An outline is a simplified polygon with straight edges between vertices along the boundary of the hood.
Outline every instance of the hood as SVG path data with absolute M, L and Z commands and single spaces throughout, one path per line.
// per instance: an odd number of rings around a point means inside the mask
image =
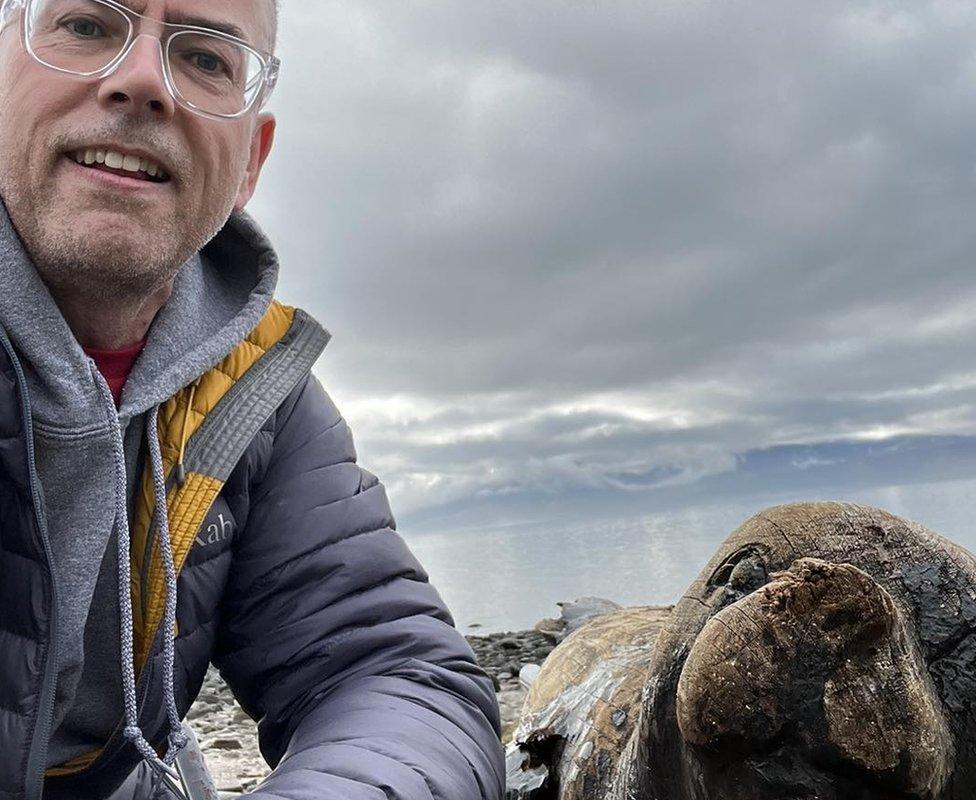
M 259 322 L 272 300 L 278 272 L 278 260 L 268 240 L 247 214 L 233 214 L 214 239 L 180 268 L 171 296 L 150 327 L 145 348 L 129 376 L 121 400 L 119 415 L 124 418 L 136 416 L 161 403 L 225 357 Z M 6 290 L 0 294 L 0 320 L 23 361 L 35 416 L 42 424 L 58 429 L 80 429 L 104 426 L 104 412 L 89 360 L 69 328 L 47 288 L 30 261 L 1 201 L 0 206 L 0 283 Z

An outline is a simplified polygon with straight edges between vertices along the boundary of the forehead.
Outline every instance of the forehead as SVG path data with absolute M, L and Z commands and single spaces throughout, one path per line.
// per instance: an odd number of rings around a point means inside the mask
M 140 14 L 168 22 L 209 27 L 239 36 L 258 48 L 270 50 L 273 42 L 274 12 L 274 0 L 115 0 Z

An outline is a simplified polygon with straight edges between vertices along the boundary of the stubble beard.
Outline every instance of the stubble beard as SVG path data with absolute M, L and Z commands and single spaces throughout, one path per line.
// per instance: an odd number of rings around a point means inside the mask
M 85 215 L 74 215 L 65 199 L 31 197 L 31 193 L 9 196 L 4 195 L 10 217 L 36 269 L 53 294 L 70 296 L 95 302 L 131 303 L 146 298 L 173 280 L 182 265 L 217 234 L 229 214 L 221 210 L 207 218 L 183 219 L 179 217 L 154 221 L 148 231 L 139 204 L 120 199 L 113 202 L 111 221 L 103 226 L 86 226 Z M 138 223 L 129 226 L 125 221 L 127 213 Z
M 55 296 L 69 296 L 83 302 L 134 304 L 140 302 L 171 282 L 188 259 L 210 241 L 224 225 L 233 208 L 233 197 L 221 207 L 206 206 L 189 213 L 177 209 L 173 215 L 153 220 L 140 199 L 108 194 L 86 200 L 92 204 L 89 209 L 77 208 L 78 200 L 65 194 L 54 181 L 39 186 L 30 182 L 23 168 L 0 163 L 0 193 L 11 220 L 36 270 Z M 107 222 L 91 224 L 86 210 L 96 218 L 104 216 Z

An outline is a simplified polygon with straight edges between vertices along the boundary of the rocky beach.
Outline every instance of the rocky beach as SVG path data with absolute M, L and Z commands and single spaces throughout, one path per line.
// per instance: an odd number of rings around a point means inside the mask
M 229 689 L 215 670 L 211 669 L 187 718 L 197 736 L 209 770 L 222 798 L 229 800 L 252 790 L 269 771 L 258 749 L 255 724 L 236 703 Z M 501 712 L 503 742 L 509 738 L 527 692 L 520 682 L 519 673 L 529 665 L 540 665 L 560 640 L 593 616 L 619 607 L 612 602 L 595 598 L 582 598 L 572 603 L 559 603 L 561 611 L 559 618 L 543 619 L 531 630 L 471 635 L 466 637 L 482 667 L 493 681 Z

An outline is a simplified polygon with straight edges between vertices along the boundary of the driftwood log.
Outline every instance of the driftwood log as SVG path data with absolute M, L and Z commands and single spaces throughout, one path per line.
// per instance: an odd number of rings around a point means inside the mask
M 590 622 L 555 648 L 532 686 L 509 749 L 509 800 L 971 800 L 976 797 L 976 560 L 969 552 L 919 525 L 874 508 L 845 503 L 802 503 L 776 507 L 755 515 L 731 534 L 676 606 L 626 609 Z

